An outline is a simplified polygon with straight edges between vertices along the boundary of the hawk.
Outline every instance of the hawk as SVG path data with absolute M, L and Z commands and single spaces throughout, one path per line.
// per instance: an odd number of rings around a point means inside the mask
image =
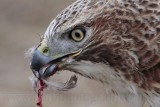
M 41 42 L 34 50 L 32 55 L 31 66 L 32 71 L 36 74 L 36 76 L 45 80 L 58 71 L 65 70 L 77 73 L 87 78 L 93 79 L 105 84 L 108 91 L 115 95 L 125 99 L 135 107 L 160 107 L 160 0 L 77 0 L 72 4 L 60 13 L 50 24 L 43 37 Z

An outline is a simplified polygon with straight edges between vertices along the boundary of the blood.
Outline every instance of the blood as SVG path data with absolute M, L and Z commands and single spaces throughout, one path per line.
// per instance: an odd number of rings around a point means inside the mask
M 38 87 L 38 94 L 37 92 L 38 99 L 37 106 L 39 107 L 43 107 L 42 102 L 42 96 L 45 85 L 45 84 L 41 78 L 38 78 L 39 81 L 38 82 L 37 89 Z M 46 76 L 46 78 L 55 74 L 55 73 L 58 69 L 58 66 L 57 65 L 53 65 L 51 66 L 47 69 L 45 71 L 43 75 L 45 79 Z M 45 75 L 45 73 L 46 73 L 46 74 Z
M 43 107 L 42 102 L 42 96 L 45 83 L 40 79 L 38 82 L 38 94 L 37 92 L 38 96 L 38 99 L 37 106 L 42 107 Z

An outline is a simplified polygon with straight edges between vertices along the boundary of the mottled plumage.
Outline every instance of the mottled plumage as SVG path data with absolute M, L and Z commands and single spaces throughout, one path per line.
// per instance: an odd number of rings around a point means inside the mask
M 160 107 L 160 0 L 78 0 L 63 11 L 52 21 L 47 30 L 43 38 L 46 42 L 49 52 L 45 56 L 54 58 L 52 59 L 57 62 L 62 62 L 70 58 L 73 60 L 66 64 L 59 70 L 68 70 L 80 74 L 85 77 L 97 80 L 105 84 L 107 89 L 110 92 L 125 99 L 129 102 L 135 107 L 142 107 L 145 105 L 148 107 Z M 85 36 L 82 41 L 77 42 L 73 41 L 68 38 L 69 32 L 70 32 L 77 28 L 79 29 L 83 28 L 85 31 Z M 73 53 L 78 51 L 79 53 L 71 57 L 72 52 Z M 63 59 L 62 61 L 57 61 L 57 59 Z M 44 45 L 42 42 L 39 47 Z

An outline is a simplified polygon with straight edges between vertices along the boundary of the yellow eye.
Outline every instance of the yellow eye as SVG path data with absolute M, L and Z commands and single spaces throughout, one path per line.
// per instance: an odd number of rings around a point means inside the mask
M 83 41 L 83 39 L 85 35 L 85 31 L 82 29 L 76 29 L 72 31 L 71 30 L 70 38 L 77 42 L 80 42 L 82 39 Z

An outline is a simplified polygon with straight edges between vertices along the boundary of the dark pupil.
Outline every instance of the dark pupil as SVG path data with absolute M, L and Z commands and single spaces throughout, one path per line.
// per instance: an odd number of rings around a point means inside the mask
M 77 32 L 76 31 L 75 35 L 78 39 L 79 38 L 82 36 Z

